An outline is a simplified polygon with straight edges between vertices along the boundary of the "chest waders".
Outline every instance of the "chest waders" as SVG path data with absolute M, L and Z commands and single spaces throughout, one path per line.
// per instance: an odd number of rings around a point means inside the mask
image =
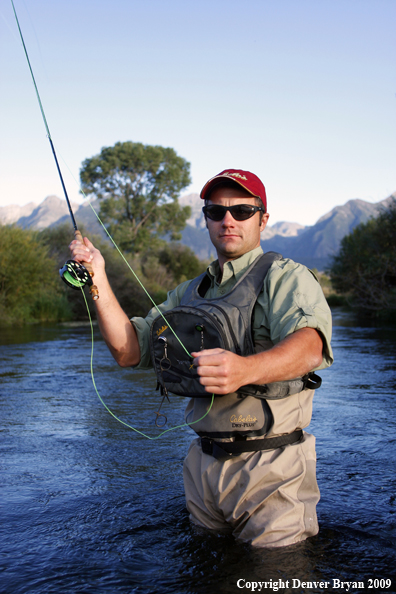
M 192 361 L 170 329 L 170 326 L 190 353 L 205 349 L 221 348 L 242 356 L 248 356 L 273 347 L 271 340 L 254 343 L 252 322 L 253 308 L 262 289 L 265 277 L 273 262 L 283 258 L 279 253 L 269 252 L 258 257 L 248 268 L 235 285 L 226 295 L 208 299 L 205 295 L 210 286 L 210 278 L 205 272 L 191 282 L 181 300 L 180 305 L 158 317 L 152 323 L 150 335 L 151 358 L 156 372 L 158 384 L 163 394 L 171 393 L 192 398 L 186 410 L 186 423 L 200 418 L 208 409 L 210 401 L 209 395 L 201 384 Z M 322 380 L 311 372 L 302 378 L 262 385 L 243 385 L 234 393 L 215 397 L 212 408 L 207 416 L 192 427 L 201 438 L 202 450 L 218 458 L 236 456 L 243 452 L 277 448 L 298 441 L 302 435 L 302 430 L 276 437 L 257 439 L 268 432 L 273 422 L 273 416 L 267 400 L 283 399 L 307 389 L 318 389 Z

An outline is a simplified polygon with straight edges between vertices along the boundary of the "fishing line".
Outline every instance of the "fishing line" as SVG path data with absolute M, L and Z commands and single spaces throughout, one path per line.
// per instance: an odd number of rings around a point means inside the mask
M 195 424 L 204 419 L 209 414 L 214 402 L 214 394 L 212 394 L 210 406 L 205 414 L 200 418 L 190 423 L 184 423 L 167 429 L 163 431 L 156 436 L 152 437 L 137 429 L 131 425 L 117 417 L 106 404 L 102 398 L 97 388 L 94 375 L 93 366 L 94 342 L 93 324 L 87 300 L 82 287 L 81 290 L 87 310 L 91 331 L 91 346 L 90 367 L 92 382 L 96 393 L 100 401 L 109 414 L 120 423 L 151 441 L 159 438 L 166 433 L 174 430 Z
M 100 401 L 105 408 L 117 421 L 150 440 L 159 438 L 164 434 L 170 431 L 197 423 L 205 418 L 209 414 L 214 402 L 214 395 L 213 393 L 210 405 L 206 413 L 199 419 L 190 423 L 185 423 L 165 430 L 155 437 L 151 437 L 120 419 L 111 411 L 103 400 L 97 388 L 94 376 L 93 367 L 94 336 L 93 331 L 93 326 L 90 312 L 87 300 L 83 289 L 83 285 L 79 284 L 79 280 L 74 269 L 70 269 L 69 273 L 72 280 L 75 280 L 81 290 L 86 306 L 91 328 L 91 356 L 90 365 L 92 382 L 96 393 Z M 191 358 L 191 355 L 169 323 L 139 278 L 134 271 L 102 221 L 83 190 L 79 190 L 87 201 L 91 209 L 110 240 L 128 268 L 147 296 L 159 314 L 164 320 L 173 334 L 189 357 Z M 61 155 L 63 161 L 77 185 L 79 185 L 74 175 Z
M 99 399 L 108 412 L 119 422 L 148 439 L 157 439 L 165 433 L 185 426 L 189 426 L 200 421 L 207 416 L 211 409 L 214 401 L 214 394 L 212 394 L 212 400 L 208 410 L 201 418 L 191 423 L 186 423 L 165 430 L 155 437 L 148 436 L 127 423 L 118 418 L 107 406 L 101 397 L 97 389 L 93 371 L 93 351 L 94 345 L 93 326 L 88 304 L 83 289 L 84 285 L 92 285 L 92 279 L 90 278 L 93 274 L 92 266 L 88 263 L 84 262 L 84 266 L 74 260 L 69 260 L 60 271 L 62 277 L 68 285 L 76 289 L 81 289 L 82 294 L 85 302 L 91 327 L 91 376 L 95 391 Z M 83 238 L 77 226 L 59 164 L 40 96 L 20 26 L 13 0 L 11 2 L 15 18 L 27 61 L 34 86 L 42 117 L 50 144 L 72 221 L 75 231 L 75 238 L 83 243 Z M 133 275 L 140 285 L 158 312 L 165 321 L 166 319 L 130 265 L 101 220 L 95 210 L 89 202 L 91 208 L 107 235 Z M 186 353 L 191 359 L 191 355 L 167 321 L 168 328 L 174 335 Z M 94 284 L 90 290 L 94 300 L 99 298 L 97 288 Z M 87 198 L 83 191 L 82 193 L 86 199 Z

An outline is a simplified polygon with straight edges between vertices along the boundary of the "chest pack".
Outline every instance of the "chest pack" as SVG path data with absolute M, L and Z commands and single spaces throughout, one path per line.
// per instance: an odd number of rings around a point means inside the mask
M 182 396 L 193 398 L 208 398 L 208 393 L 199 382 L 199 377 L 192 363 L 193 359 L 186 352 L 182 345 L 186 347 L 188 353 L 210 348 L 221 348 L 242 356 L 247 356 L 257 352 L 253 339 L 252 324 L 253 309 L 267 273 L 274 261 L 283 258 L 279 253 L 269 252 L 258 257 L 226 295 L 208 299 L 205 295 L 210 286 L 210 279 L 205 272 L 191 282 L 182 298 L 179 306 L 157 317 L 152 324 L 150 336 L 151 357 L 161 389 Z M 310 388 L 319 387 L 311 376 L 294 380 L 262 385 L 244 385 L 237 391 L 240 396 L 253 396 L 266 399 L 283 398 L 301 391 L 309 385 Z

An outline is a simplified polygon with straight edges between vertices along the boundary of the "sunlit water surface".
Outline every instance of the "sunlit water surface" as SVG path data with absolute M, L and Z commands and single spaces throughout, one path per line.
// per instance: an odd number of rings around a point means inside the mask
M 248 592 L 237 586 L 247 582 L 289 580 L 290 587 L 281 592 L 346 592 L 337 588 L 291 588 L 293 578 L 302 582 L 363 581 L 367 591 L 396 592 L 396 369 L 396 328 L 360 326 L 341 315 L 336 315 L 333 342 L 336 364 L 322 373 L 323 387 L 315 394 L 313 419 L 309 429 L 317 438 L 318 465 L 317 472 L 322 496 L 318 508 L 320 535 L 300 545 L 276 550 L 253 549 L 230 538 L 195 529 L 190 523 L 185 508 L 181 464 L 194 433 L 188 428 L 179 429 L 156 440 L 148 440 L 114 420 L 99 402 L 90 379 L 90 327 L 33 327 L 0 331 L 1 482 L 0 567 L 0 592 L 5 593 L 159 593 Z M 95 331 L 94 373 L 98 391 L 114 413 L 125 421 L 154 437 L 159 433 L 153 423 L 159 400 L 153 373 L 119 369 Z M 185 399 L 173 397 L 167 407 L 168 427 L 182 423 Z M 368 589 L 369 579 L 392 579 L 390 588 Z M 364 591 L 352 585 L 348 592 Z

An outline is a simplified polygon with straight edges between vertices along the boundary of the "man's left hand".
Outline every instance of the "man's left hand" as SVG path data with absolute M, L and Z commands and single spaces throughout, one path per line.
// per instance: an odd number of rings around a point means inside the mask
M 240 387 L 246 383 L 244 373 L 244 358 L 228 351 L 218 348 L 214 349 L 207 349 L 197 352 L 190 353 L 194 358 L 193 365 L 197 368 L 197 372 L 200 377 L 200 382 L 205 388 L 207 392 L 222 395 L 234 392 Z
M 302 328 L 289 335 L 277 344 L 268 350 L 244 357 L 219 348 L 190 353 L 194 358 L 194 364 L 200 377 L 200 382 L 205 388 L 207 392 L 222 395 L 234 392 L 242 386 L 250 384 L 264 384 L 288 380 L 304 376 L 308 372 L 318 368 L 322 361 L 323 341 L 317 330 L 312 328 Z

